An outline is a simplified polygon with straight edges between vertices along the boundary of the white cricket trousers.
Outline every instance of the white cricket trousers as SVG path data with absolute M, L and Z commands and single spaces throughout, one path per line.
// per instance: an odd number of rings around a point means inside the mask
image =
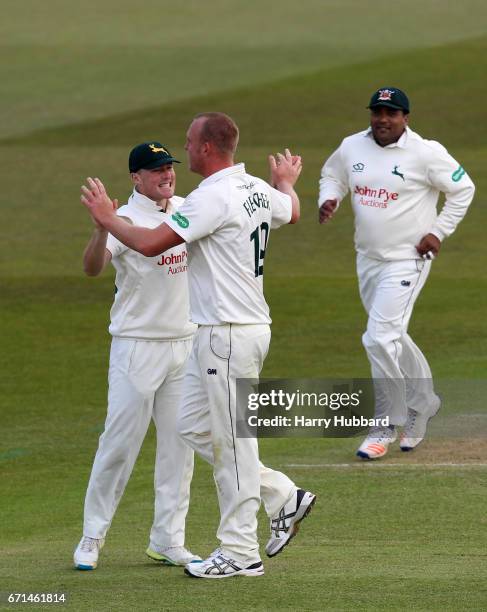
M 250 563 L 260 560 L 257 536 L 257 515 L 262 497 L 267 514 L 273 517 L 289 499 L 296 490 L 295 484 L 285 475 L 264 466 L 259 460 L 257 438 L 237 438 L 236 433 L 236 378 L 257 379 L 268 351 L 271 336 L 269 325 L 249 325 L 227 324 L 215 326 L 200 326 L 196 334 L 185 377 L 182 403 L 178 421 L 178 430 L 183 439 L 204 459 L 213 466 L 221 516 L 217 536 L 221 542 L 221 548 L 235 560 Z
M 185 520 L 189 504 L 190 486 L 193 469 L 193 451 L 176 435 L 176 419 L 181 397 L 182 385 L 187 359 L 191 350 L 192 339 L 174 341 L 151 341 L 116 338 L 112 340 L 109 370 L 108 410 L 104 431 L 100 438 L 86 495 L 84 513 L 83 535 L 94 538 L 103 538 L 107 532 L 132 470 L 152 417 L 156 428 L 157 438 L 154 484 L 155 494 L 155 514 L 150 536 L 151 544 L 165 547 L 184 546 Z
M 408 408 L 427 415 L 435 406 L 436 398 L 433 387 L 431 370 L 425 357 L 407 332 L 414 305 L 425 283 L 431 269 L 431 261 L 416 260 L 382 261 L 357 254 L 357 269 L 361 299 L 368 316 L 367 329 L 362 338 L 370 364 L 376 396 L 375 417 L 389 416 L 390 425 L 403 425 L 406 421 Z

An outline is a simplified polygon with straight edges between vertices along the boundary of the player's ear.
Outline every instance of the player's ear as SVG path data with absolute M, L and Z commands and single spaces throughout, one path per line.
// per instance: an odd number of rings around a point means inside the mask
M 140 182 L 140 177 L 138 173 L 134 172 L 133 171 L 130 175 L 132 183 L 134 186 L 138 185 Z
M 207 155 L 211 154 L 213 147 L 212 143 L 206 141 L 202 143 L 202 152 L 206 155 Z
M 409 117 L 409 113 L 405 113 L 404 116 L 405 125 L 408 125 Z

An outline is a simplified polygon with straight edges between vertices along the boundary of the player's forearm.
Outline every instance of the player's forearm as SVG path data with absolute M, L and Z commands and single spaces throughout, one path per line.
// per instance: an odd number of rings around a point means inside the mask
M 335 200 L 339 203 L 342 201 L 349 191 L 348 179 L 346 174 L 339 149 L 332 154 L 332 155 L 325 163 L 322 168 L 319 183 L 319 189 L 318 204 L 319 208 L 326 200 Z
M 167 248 L 157 240 L 157 234 L 156 229 L 151 229 L 132 225 L 115 215 L 111 215 L 108 219 L 104 219 L 103 224 L 106 229 L 117 239 L 131 249 L 136 251 L 148 257 L 157 255 L 163 252 Z
M 83 256 L 83 266 L 85 274 L 89 276 L 98 276 L 103 270 L 107 261 L 106 253 L 107 254 L 106 248 L 108 233 L 106 230 L 97 227 L 94 231 L 92 236 L 85 249 Z
M 327 200 L 336 200 L 338 204 L 344 199 L 348 192 L 348 186 L 335 179 L 328 176 L 324 177 L 322 176 L 319 182 L 318 208 Z
M 131 249 L 140 253 L 147 257 L 151 257 L 159 255 L 167 250 L 184 242 L 183 238 L 164 222 L 152 229 L 131 225 L 116 215 L 112 215 L 107 219 L 103 219 L 103 225 L 117 239 Z
M 300 217 L 300 201 L 298 196 L 294 189 L 293 185 L 288 182 L 282 181 L 275 184 L 277 190 L 290 196 L 292 203 L 292 210 L 290 224 L 294 224 L 297 223 Z

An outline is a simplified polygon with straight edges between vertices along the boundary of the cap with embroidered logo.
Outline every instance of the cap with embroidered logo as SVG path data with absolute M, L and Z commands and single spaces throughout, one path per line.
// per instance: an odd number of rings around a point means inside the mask
M 409 101 L 407 95 L 400 89 L 392 87 L 385 87 L 376 91 L 372 96 L 369 104 L 367 108 L 372 109 L 383 106 L 398 110 L 402 110 L 405 114 L 409 113 Z
M 173 158 L 169 150 L 160 143 L 156 141 L 141 143 L 132 149 L 129 156 L 129 172 L 137 172 L 142 169 L 154 169 L 166 164 L 175 163 L 181 163 L 174 158 Z

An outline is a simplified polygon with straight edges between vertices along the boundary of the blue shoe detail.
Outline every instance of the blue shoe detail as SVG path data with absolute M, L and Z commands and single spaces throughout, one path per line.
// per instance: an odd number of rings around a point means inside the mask
M 370 461 L 370 456 L 366 453 L 362 451 L 357 451 L 356 454 L 359 457 L 365 459 L 369 459 Z

